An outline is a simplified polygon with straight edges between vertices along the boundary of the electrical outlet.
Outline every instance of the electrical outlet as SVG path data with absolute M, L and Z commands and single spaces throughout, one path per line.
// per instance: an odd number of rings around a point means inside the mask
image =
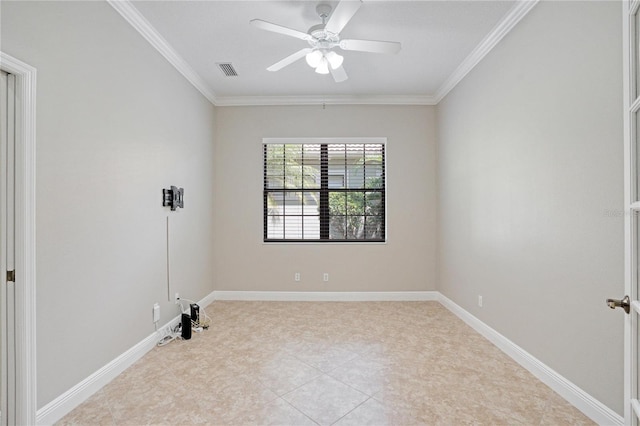
M 180 297 L 179 293 L 176 292 L 175 294 L 175 298 L 174 300 L 176 305 L 179 304 Z
M 329 275 L 328 273 L 324 273 L 323 276 L 323 280 L 324 282 L 328 282 L 329 280 Z
M 480 294 L 478 297 L 478 306 L 481 307 L 483 306 L 483 298 Z
M 301 280 L 301 276 L 299 272 L 296 272 L 294 275 L 294 279 L 297 283 L 298 282 Z
M 160 320 L 160 305 L 157 303 L 155 303 L 153 307 L 153 322 L 156 323 Z

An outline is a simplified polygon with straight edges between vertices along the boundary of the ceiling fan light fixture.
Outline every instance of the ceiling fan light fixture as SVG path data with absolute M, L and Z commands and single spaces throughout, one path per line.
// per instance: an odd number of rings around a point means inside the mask
M 340 33 L 363 4 L 363 0 L 337 0 L 337 4 L 334 8 L 326 2 L 329 0 L 317 0 L 321 2 L 316 10 L 323 23 L 312 26 L 306 33 L 301 31 L 259 19 L 252 19 L 250 23 L 260 29 L 284 35 L 302 40 L 308 43 L 309 47 L 304 48 L 290 55 L 267 68 L 268 71 L 277 71 L 305 57 L 308 64 L 319 74 L 331 74 L 336 83 L 345 81 L 348 77 L 343 67 L 344 57 L 331 49 L 337 48 L 347 51 L 352 51 L 393 54 L 400 51 L 402 45 L 398 42 L 354 39 L 342 39 Z
M 323 56 L 320 61 L 320 64 L 315 68 L 315 72 L 319 74 L 329 74 L 329 63 L 327 59 Z
M 306 60 L 309 66 L 313 68 L 315 68 L 319 66 L 323 57 L 322 53 L 318 50 L 314 50 L 306 55 Z
M 332 69 L 335 70 L 341 66 L 343 62 L 344 59 L 342 55 L 340 55 L 333 51 L 330 51 L 325 54 L 325 56 L 329 63 Z

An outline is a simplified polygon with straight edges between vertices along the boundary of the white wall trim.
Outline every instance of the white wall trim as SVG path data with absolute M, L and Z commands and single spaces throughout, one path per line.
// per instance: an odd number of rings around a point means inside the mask
M 217 97 L 211 88 L 197 72 L 193 69 L 128 0 L 106 0 L 110 5 L 159 52 L 198 90 L 215 106 L 273 106 L 296 105 L 437 105 L 511 30 L 540 0 L 518 0 L 506 15 L 465 59 L 439 88 L 434 95 L 398 95 L 376 96 L 237 96 Z
M 630 78 L 635 74 L 636 62 L 635 56 L 638 48 L 635 36 L 631 36 L 635 22 L 631 25 L 631 19 L 637 11 L 640 3 L 636 0 L 629 2 L 622 2 L 622 59 L 623 154 L 623 202 L 625 207 L 624 226 L 624 295 L 635 295 L 637 267 L 635 263 L 636 238 L 634 228 L 635 216 L 632 212 L 640 210 L 638 204 L 635 200 L 635 157 L 635 135 L 638 131 L 635 121 L 631 119 L 639 108 L 638 100 L 632 102 L 631 93 L 635 93 L 636 78 Z M 634 387 L 637 382 L 638 365 L 637 332 L 638 328 L 637 317 L 634 313 L 630 315 L 624 315 L 624 356 L 623 360 L 624 370 L 623 380 L 624 404 L 623 403 L 625 420 L 628 425 L 634 424 L 633 419 L 637 416 L 633 403 Z M 631 306 L 638 302 L 634 301 Z
M 177 315 L 162 327 L 91 375 L 39 410 L 35 419 L 36 425 L 52 425 L 61 419 L 128 368 L 141 358 L 154 347 L 163 336 L 168 335 L 171 331 L 181 320 L 181 316 Z M 198 305 L 204 308 L 213 302 L 214 291 L 199 301 Z M 24 424 L 35 424 L 31 422 Z
M 465 59 L 439 88 L 434 96 L 435 104 L 437 104 L 485 57 L 520 21 L 537 4 L 539 0 L 518 0 L 516 3 L 505 16 L 479 44 Z
M 387 145 L 387 137 L 266 137 L 261 139 L 263 144 L 310 144 L 314 145 L 321 144 L 380 144 Z
M 197 302 L 203 308 L 217 300 L 258 301 L 339 301 L 343 302 L 364 301 L 437 301 L 508 355 L 519 364 L 598 424 L 615 425 L 623 425 L 625 421 L 622 417 L 552 369 L 437 291 L 373 292 L 295 292 L 273 291 L 214 291 Z M 38 411 L 36 421 L 37 425 L 46 425 L 55 423 L 96 392 L 152 349 L 162 334 L 166 333 L 180 321 L 180 316 L 177 316 L 159 330 L 155 332 L 65 393 Z
M 431 96 L 421 95 L 405 96 L 401 95 L 391 96 L 316 96 L 311 95 L 307 96 L 238 96 L 216 97 L 216 106 L 276 106 L 299 105 L 437 105 L 435 97 Z
M 37 72 L 35 68 L 18 60 L 0 51 L 0 69 L 13 74 L 17 77 L 20 121 L 17 127 L 18 134 L 16 140 L 16 200 L 15 204 L 16 257 L 15 261 L 16 275 L 15 292 L 16 316 L 16 424 L 33 424 L 37 407 L 36 396 L 36 242 L 35 238 L 36 218 L 36 82 Z
M 438 292 L 432 291 L 413 291 L 391 292 L 297 292 L 275 291 L 214 291 L 214 300 L 262 301 L 341 301 L 345 302 L 350 301 L 434 301 L 438 300 Z
M 213 291 L 199 301 L 198 304 L 201 308 L 205 308 L 215 301 L 215 291 Z
M 46 405 L 37 412 L 36 424 L 41 425 L 51 425 L 55 423 L 91 396 L 141 358 L 157 344 L 158 340 L 159 332 L 154 332 L 137 344 L 63 394 Z M 160 330 L 169 330 L 169 323 Z
M 128 0 L 107 0 L 108 3 L 135 29 L 172 65 L 204 96 L 213 104 L 217 104 L 215 94 L 209 86 L 202 78 L 176 51 Z
M 624 425 L 624 418 L 619 415 L 583 390 L 495 330 L 443 295 L 439 293 L 439 302 L 450 311 L 500 349 L 515 361 L 564 398 L 596 423 L 602 425 Z

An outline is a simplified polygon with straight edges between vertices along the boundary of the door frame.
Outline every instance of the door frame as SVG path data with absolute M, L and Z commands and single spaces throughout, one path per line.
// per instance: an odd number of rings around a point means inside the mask
M 624 251 L 625 255 L 624 262 L 624 295 L 631 295 L 632 247 L 631 228 L 634 212 L 630 206 L 632 199 L 632 179 L 631 132 L 631 115 L 630 111 L 631 95 L 630 80 L 632 73 L 631 67 L 630 12 L 631 0 L 623 0 L 622 5 L 622 16 L 623 78 L 623 118 L 624 184 Z M 631 404 L 632 392 L 632 386 L 631 371 L 633 367 L 631 360 L 631 349 L 632 329 L 631 324 L 634 314 L 624 316 L 624 391 L 623 412 L 625 425 L 632 425 L 634 415 Z
M 36 358 L 36 243 L 35 235 L 36 227 L 36 138 L 36 69 L 29 65 L 5 53 L 0 50 L 0 69 L 16 76 L 16 92 L 17 96 L 16 113 L 18 120 L 16 127 L 15 168 L 16 177 L 15 186 L 15 242 L 16 246 L 15 261 L 16 279 L 15 283 L 16 325 L 15 335 L 16 339 L 16 409 L 15 418 L 17 424 L 35 424 L 37 407 Z

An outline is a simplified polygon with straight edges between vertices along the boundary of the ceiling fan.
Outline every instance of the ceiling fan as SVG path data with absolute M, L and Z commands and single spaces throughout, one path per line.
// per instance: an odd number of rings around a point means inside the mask
M 298 51 L 267 68 L 268 71 L 277 71 L 304 57 L 309 65 L 319 74 L 331 74 L 336 82 L 345 81 L 348 77 L 342 65 L 344 58 L 332 49 L 337 48 L 347 51 L 355 51 L 394 54 L 400 51 L 402 45 L 398 42 L 350 39 L 341 39 L 339 34 L 362 5 L 362 0 L 341 0 L 331 14 L 333 8 L 328 4 L 322 3 L 316 6 L 316 10 L 323 23 L 312 26 L 307 33 L 255 18 L 249 22 L 257 28 L 297 38 L 308 42 L 309 46 Z

